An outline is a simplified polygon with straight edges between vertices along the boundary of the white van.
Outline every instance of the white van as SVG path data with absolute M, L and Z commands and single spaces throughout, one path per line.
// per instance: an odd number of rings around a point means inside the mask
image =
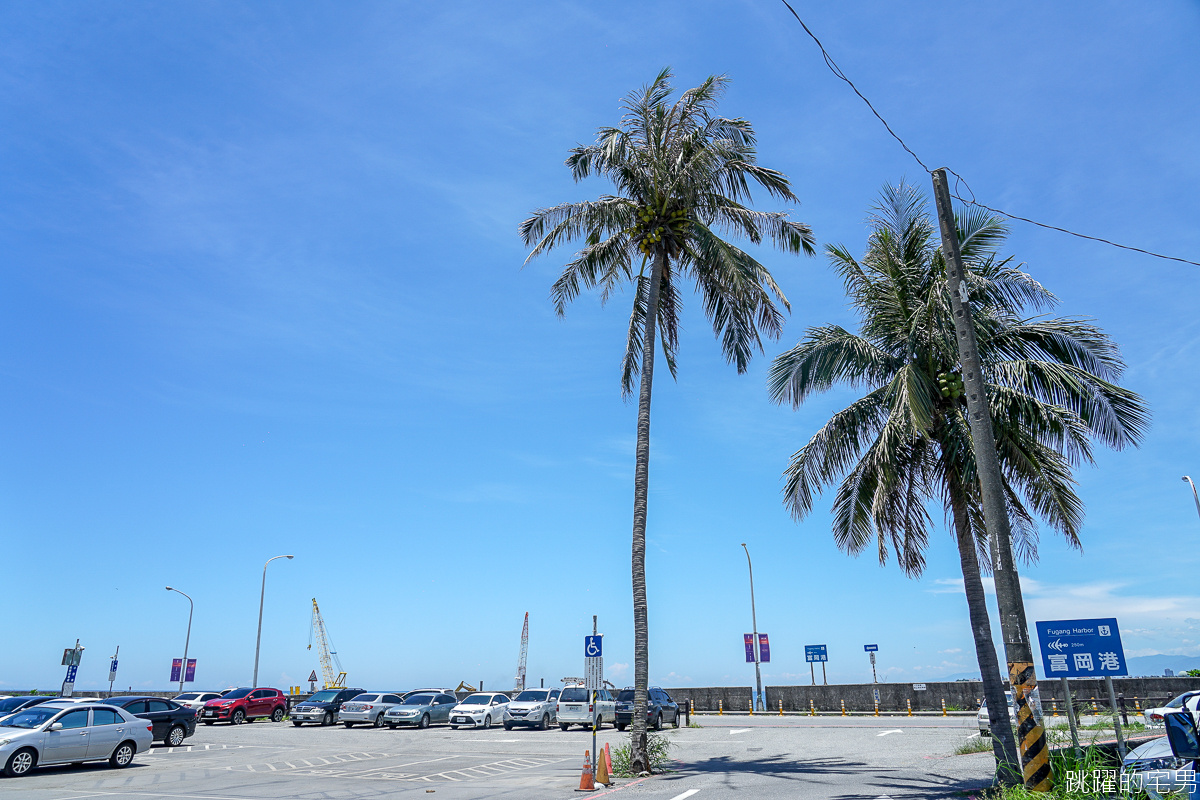
M 561 730 L 566 732 L 573 723 L 588 728 L 595 726 L 598 730 L 606 722 L 615 725 L 616 713 L 616 701 L 606 689 L 589 691 L 582 684 L 565 687 L 558 699 L 556 716 Z M 591 697 L 594 691 L 594 701 Z

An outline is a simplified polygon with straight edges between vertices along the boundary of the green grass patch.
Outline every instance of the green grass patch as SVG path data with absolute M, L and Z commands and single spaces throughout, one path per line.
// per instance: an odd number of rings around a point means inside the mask
M 649 731 L 647 743 L 648 755 L 652 772 L 657 773 L 663 772 L 670 761 L 670 750 L 674 743 L 666 735 Z M 628 743 L 611 749 L 613 773 L 616 777 L 628 778 L 637 777 L 631 768 L 630 760 L 631 756 L 631 748 Z
M 974 736 L 954 749 L 954 755 L 963 755 L 986 752 L 992 752 L 993 748 L 991 737 Z

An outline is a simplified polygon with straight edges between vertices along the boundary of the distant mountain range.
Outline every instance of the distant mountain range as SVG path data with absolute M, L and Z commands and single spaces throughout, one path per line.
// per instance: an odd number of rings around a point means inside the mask
M 1151 655 L 1147 656 L 1132 657 L 1127 659 L 1128 671 L 1131 676 L 1163 676 L 1166 669 L 1171 669 L 1177 676 L 1190 669 L 1200 669 L 1200 657 L 1194 657 L 1171 655 Z M 978 671 L 950 674 L 937 679 L 943 681 L 972 680 L 980 680 Z

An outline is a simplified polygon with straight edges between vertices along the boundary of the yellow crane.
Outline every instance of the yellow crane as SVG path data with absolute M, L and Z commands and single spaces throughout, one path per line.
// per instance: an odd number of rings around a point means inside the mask
M 311 650 L 315 637 L 318 649 L 318 655 L 321 665 L 324 683 L 324 688 L 345 688 L 346 673 L 343 669 L 337 654 L 336 650 L 331 649 L 331 643 L 315 597 L 312 602 L 312 617 L 308 649 Z M 335 661 L 338 671 L 335 678 L 334 667 Z

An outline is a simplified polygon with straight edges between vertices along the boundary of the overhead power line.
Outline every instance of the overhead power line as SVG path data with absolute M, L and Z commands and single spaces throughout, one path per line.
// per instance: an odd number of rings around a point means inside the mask
M 1141 253 L 1153 257 L 1198 266 L 1200 262 L 1122 244 L 1100 237 L 1092 236 L 1028 218 L 986 205 L 977 201 L 967 181 L 960 175 L 947 167 L 946 171 L 965 187 L 971 198 L 967 199 L 954 192 L 950 194 L 961 202 L 1025 223 L 1125 250 Z M 836 77 L 845 82 L 866 105 L 887 131 L 927 174 L 933 172 L 913 149 L 898 135 L 870 101 L 844 73 L 822 43 L 787 0 L 781 0 L 807 34 L 817 45 L 827 66 Z

